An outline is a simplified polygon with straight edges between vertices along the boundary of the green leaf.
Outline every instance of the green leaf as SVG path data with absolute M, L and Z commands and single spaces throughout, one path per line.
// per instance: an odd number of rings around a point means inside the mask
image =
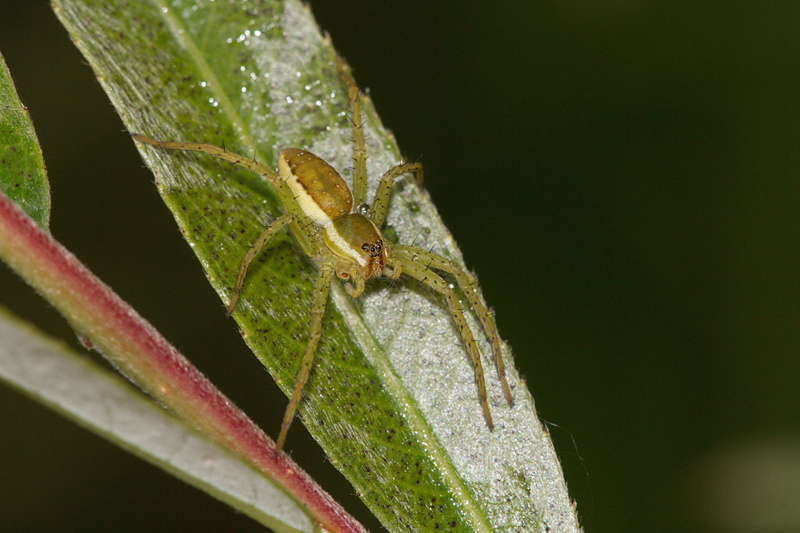
M 375 514 L 392 531 L 463 531 L 578 530 L 553 447 L 535 416 L 532 399 L 507 358 L 515 406 L 506 405 L 487 342 L 479 338 L 496 430 L 489 432 L 482 415 L 471 365 L 443 301 L 429 290 L 407 280 L 393 285 L 385 281 L 373 282 L 356 302 L 335 282 L 323 326 L 323 337 L 300 410 L 304 423 Z M 280 148 L 305 147 L 343 171 L 349 167 L 352 153 L 346 92 L 337 75 L 334 50 L 300 2 L 173 1 L 151 2 L 57 0 L 55 10 L 94 69 L 129 130 L 158 139 L 214 143 L 274 166 Z M 282 213 L 278 199 L 264 179 L 203 154 L 180 153 L 141 146 L 142 155 L 155 174 L 159 190 L 218 293 L 227 303 L 241 258 L 266 224 Z M 245 340 L 285 393 L 291 390 L 306 339 L 316 265 L 304 255 L 287 231 L 275 238 L 251 267 L 235 317 Z M 388 231 L 396 242 L 426 246 L 462 264 L 460 253 L 425 193 L 408 182 L 396 184 L 387 218 Z M 400 160 L 394 140 L 383 128 L 369 101 L 364 104 L 371 196 L 382 172 Z M 481 332 L 472 315 L 469 327 Z
M 41 150 L 29 115 L 25 106 L 21 103 L 17 94 L 9 71 L 2 56 L 0 56 L 0 189 L 4 192 L 43 228 L 47 229 L 49 225 L 50 205 L 50 192 Z

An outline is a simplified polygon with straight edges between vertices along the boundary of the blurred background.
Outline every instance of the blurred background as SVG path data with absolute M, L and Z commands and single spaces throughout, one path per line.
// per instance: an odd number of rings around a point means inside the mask
M 319 23 L 353 67 L 359 86 L 369 89 L 386 126 L 394 131 L 405 155 L 424 162 L 428 190 L 478 278 L 538 407 L 550 430 L 586 533 L 611 531 L 800 532 L 800 196 L 800 2 L 562 2 L 310 2 Z M 52 233 L 147 318 L 270 434 L 276 435 L 286 400 L 264 401 L 278 390 L 243 344 L 164 205 L 115 111 L 45 1 L 0 1 L 0 47 L 39 136 L 52 183 Z M 5 387 L 0 387 L 0 487 L 0 531 L 155 531 L 260 530 L 254 522 Z M 296 459 L 372 531 L 382 530 L 297 423 L 287 444 Z M 0 303 L 80 349 L 75 336 L 59 316 L 3 265 L 0 269 Z

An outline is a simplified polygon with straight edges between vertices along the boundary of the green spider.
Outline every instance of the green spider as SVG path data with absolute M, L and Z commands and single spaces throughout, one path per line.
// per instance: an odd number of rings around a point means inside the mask
M 320 266 L 313 294 L 308 343 L 298 371 L 292 397 L 287 407 L 276 446 L 276 454 L 281 451 L 311 369 L 313 360 L 321 335 L 321 325 L 333 276 L 349 282 L 343 286 L 354 299 L 362 293 L 368 278 L 386 276 L 395 281 L 404 273 L 422 282 L 444 296 L 455 324 L 467 348 L 475 373 L 479 397 L 488 427 L 494 429 L 487 399 L 484 376 L 479 350 L 464 316 L 457 296 L 448 283 L 432 270 L 444 271 L 454 277 L 478 319 L 491 345 L 507 402 L 512 405 L 513 399 L 507 382 L 495 324 L 478 297 L 469 276 L 453 262 L 439 255 L 414 246 L 393 244 L 384 238 L 380 230 L 385 217 L 394 180 L 405 173 L 414 173 L 419 183 L 423 172 L 421 163 L 403 163 L 389 169 L 382 177 L 371 206 L 363 205 L 366 197 L 366 151 L 360 111 L 359 90 L 339 58 L 338 62 L 341 78 L 348 87 L 354 142 L 353 193 L 335 169 L 316 155 L 300 149 L 291 148 L 281 151 L 277 174 L 267 166 L 210 144 L 159 141 L 137 134 L 132 135 L 138 141 L 168 149 L 203 152 L 249 169 L 267 178 L 278 193 L 287 212 L 272 222 L 243 257 L 227 310 L 229 316 L 235 308 L 250 264 L 277 232 L 288 224 L 305 254 L 320 261 Z

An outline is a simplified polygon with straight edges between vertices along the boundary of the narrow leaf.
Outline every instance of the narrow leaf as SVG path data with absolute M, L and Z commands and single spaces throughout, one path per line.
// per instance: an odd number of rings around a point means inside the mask
M 86 345 L 92 346 L 132 381 L 171 411 L 187 421 L 204 435 L 239 456 L 302 504 L 303 509 L 327 532 L 364 532 L 363 527 L 354 520 L 323 491 L 287 455 L 276 455 L 274 444 L 260 429 L 148 323 L 6 196 L 0 191 L 0 257 L 64 316 Z M 225 491 L 220 487 L 215 487 L 216 493 Z
M 470 362 L 443 301 L 424 287 L 406 280 L 394 285 L 375 281 L 356 302 L 336 282 L 323 326 L 323 338 L 300 409 L 304 423 L 373 511 L 391 531 L 463 531 L 578 530 L 578 526 L 551 443 L 536 418 L 533 402 L 506 355 L 515 402 L 513 409 L 506 405 L 488 345 L 479 335 L 496 429 L 490 433 L 483 418 Z M 277 152 L 286 147 L 303 147 L 321 156 L 346 175 L 352 152 L 345 91 L 337 75 L 334 51 L 301 2 L 172 1 L 150 2 L 57 0 L 55 10 L 94 69 L 130 131 L 158 139 L 214 143 L 274 166 Z M 283 211 L 266 180 L 202 154 L 167 152 L 149 146 L 139 148 L 155 173 L 159 190 L 218 293 L 227 303 L 241 257 L 266 225 Z M 273 240 L 252 266 L 235 317 L 246 341 L 284 391 L 290 392 L 307 336 L 312 287 L 316 268 L 286 233 Z M 415 243 L 462 263 L 459 251 L 424 192 L 407 181 L 395 186 L 385 229 L 395 243 Z M 370 196 L 382 172 L 400 161 L 394 139 L 383 129 L 369 101 L 365 103 Z M 470 327 L 478 334 L 481 328 L 470 315 Z
M 43 228 L 48 229 L 50 212 L 50 192 L 41 151 L 28 111 L 20 101 L 15 89 L 10 73 L 1 54 L 0 57 L 0 189 L 4 192 Z
M 276 531 L 285 532 L 302 531 L 310 533 L 315 530 L 304 508 L 246 463 L 223 448 L 202 437 L 195 431 L 171 416 L 119 376 L 110 373 L 88 359 L 71 352 L 62 344 L 56 342 L 16 320 L 0 307 L 0 378 L 27 395 L 132 453 L 201 489 Z

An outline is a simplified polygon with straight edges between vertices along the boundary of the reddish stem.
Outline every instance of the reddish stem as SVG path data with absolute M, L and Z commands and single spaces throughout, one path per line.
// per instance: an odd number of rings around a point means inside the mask
M 4 194 L 0 191 L 0 257 L 62 313 L 81 337 L 86 339 L 126 376 L 152 396 L 206 435 L 253 465 L 269 479 L 279 484 L 303 505 L 324 530 L 339 532 L 366 532 L 365 528 L 353 518 L 285 454 L 275 455 L 275 443 L 129 305 L 98 279 L 68 251 L 24 213 Z

